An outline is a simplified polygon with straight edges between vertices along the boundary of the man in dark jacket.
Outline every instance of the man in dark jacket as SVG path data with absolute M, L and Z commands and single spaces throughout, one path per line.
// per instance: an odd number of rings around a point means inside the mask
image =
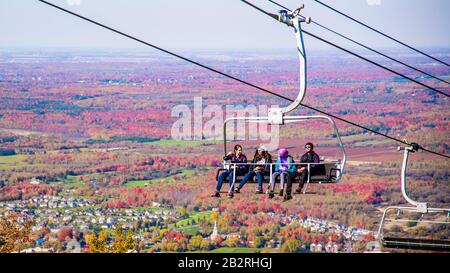
M 299 186 L 296 190 L 296 193 L 300 193 L 303 187 L 305 182 L 307 182 L 308 176 L 308 168 L 307 164 L 303 165 L 299 165 L 299 167 L 296 174 L 287 181 L 286 194 L 284 200 L 288 200 L 292 198 L 291 193 L 292 186 L 292 182 L 295 176 L 300 175 L 300 179 Z M 309 142 L 305 144 L 306 153 L 302 155 L 300 159 L 300 163 L 320 163 L 320 159 L 318 154 L 313 151 L 314 147 L 313 143 Z M 310 164 L 310 170 L 312 174 L 318 169 L 319 165 L 315 164 Z

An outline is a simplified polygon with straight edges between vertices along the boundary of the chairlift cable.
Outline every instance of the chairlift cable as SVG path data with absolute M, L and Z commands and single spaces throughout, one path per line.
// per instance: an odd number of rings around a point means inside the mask
M 303 33 L 308 34 L 308 35 L 321 41 L 337 48 L 349 54 L 359 58 L 374 65 L 386 70 L 392 73 L 402 77 L 411 81 L 417 84 L 434 91 L 447 97 L 450 97 L 450 95 L 444 92 L 425 84 L 418 81 L 401 73 L 384 66 L 376 62 L 366 58 L 360 55 L 342 47 L 331 42 L 327 40 L 309 32 L 303 29 Z
M 450 64 L 447 63 L 428 54 L 415 48 L 388 35 L 352 17 L 318 0 L 313 0 L 316 2 L 333 11 L 357 23 L 381 35 L 402 45 L 408 48 L 421 54 L 449 67 L 450 67 Z
M 316 35 L 305 30 L 302 30 L 303 33 L 308 34 L 308 35 L 321 41 L 337 48 L 349 54 L 359 58 L 374 65 L 378 67 L 386 70 L 392 73 L 409 80 L 417 84 L 434 91 L 447 97 L 450 97 L 450 95 L 446 93 L 428 85 L 420 82 L 414 79 L 394 70 L 384 66 L 376 62 L 362 56 L 350 50 L 344 48 L 323 38 Z M 254 7 L 253 5 L 249 4 L 250 3 L 244 0 L 241 0 L 241 1 Z M 261 11 L 266 14 L 268 13 L 262 10 L 258 8 Z M 273 3 L 275 2 L 270 1 Z
M 144 41 L 105 25 L 68 10 L 61 7 L 48 2 L 44 0 L 38 0 L 38 1 L 67 13 L 84 20 L 109 30 L 123 36 L 131 39 L 148 46 L 188 62 L 206 69 L 219 74 L 225 77 L 239 82 L 245 85 L 247 85 L 259 90 L 289 101 L 293 102 L 294 100 L 264 88 L 258 86 L 225 73 L 182 56 L 157 46 Z M 339 120 L 346 123 L 365 130 L 369 131 L 373 133 L 395 141 L 404 144 L 408 144 L 407 142 L 376 131 L 367 127 L 358 124 L 351 121 L 347 120 L 326 112 L 320 110 L 311 106 L 306 105 L 302 103 L 301 105 L 307 108 L 318 112 Z M 429 150 L 421 146 L 419 148 L 430 153 L 444 157 L 450 158 L 450 156 Z
M 390 56 L 372 48 L 361 43 L 338 32 L 317 22 L 318 21 L 311 20 L 311 24 L 312 23 L 322 28 L 339 36 L 364 48 L 380 55 L 390 60 L 398 63 L 411 69 L 426 75 L 430 77 L 450 85 L 450 82 L 433 75 L 415 67 L 394 58 Z M 270 0 L 267 0 L 270 2 L 280 7 L 289 11 L 291 11 L 290 9 L 274 1 Z M 298 15 L 302 18 L 304 18 L 304 16 L 300 15 Z

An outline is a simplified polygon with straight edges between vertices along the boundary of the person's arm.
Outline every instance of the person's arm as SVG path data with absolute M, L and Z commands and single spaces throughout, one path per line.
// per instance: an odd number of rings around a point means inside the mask
M 319 157 L 315 152 L 313 158 L 313 163 L 320 163 L 320 159 Z M 319 165 L 317 164 L 312 164 L 311 167 L 311 169 L 315 169 L 319 167 Z
M 252 168 L 249 170 L 254 171 L 257 167 L 256 161 L 257 163 L 256 157 L 254 157 L 251 163 L 253 164 L 250 166 Z
M 243 171 L 245 171 L 246 170 L 248 166 L 246 165 L 238 165 L 240 170 Z M 247 163 L 247 159 L 245 155 L 242 155 L 242 160 L 238 163 Z
M 305 156 L 305 154 L 300 157 L 300 162 L 298 163 L 306 163 L 307 159 Z M 303 167 L 307 168 L 307 165 L 306 164 L 305 164 L 298 165 L 298 168 L 302 168 Z
M 264 171 L 266 172 L 270 172 L 270 165 L 271 167 L 270 163 L 272 163 L 272 160 L 268 159 L 266 159 L 265 162 L 266 163 L 264 167 Z
M 292 164 L 296 162 L 294 161 L 293 157 L 290 157 L 289 160 L 290 165 L 288 170 L 286 171 L 293 173 L 296 171 L 296 165 Z
M 222 160 L 228 161 L 226 160 L 231 160 L 232 156 L 232 154 L 230 153 L 228 154 L 222 158 L 224 159 Z

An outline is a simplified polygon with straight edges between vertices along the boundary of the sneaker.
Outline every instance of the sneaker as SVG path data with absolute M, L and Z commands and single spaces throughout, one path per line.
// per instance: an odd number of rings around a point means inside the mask
M 230 198 L 230 199 L 234 197 L 234 195 L 231 191 L 229 194 L 228 192 L 228 198 Z
M 239 187 L 235 189 L 237 190 L 233 191 L 236 193 L 240 193 L 240 188 Z
M 210 195 L 212 197 L 220 197 L 220 193 L 218 192 L 216 192 Z
M 292 197 L 291 195 L 286 195 L 285 194 L 284 199 L 283 201 L 287 201 L 293 198 Z
M 284 191 L 282 188 L 279 193 L 279 196 L 283 196 L 284 195 Z
M 274 193 L 272 190 L 270 193 L 269 191 L 269 195 L 268 198 L 272 199 L 274 197 Z
M 258 194 L 263 194 L 263 190 L 261 189 L 257 189 L 255 193 Z
M 298 188 L 295 190 L 295 194 L 301 194 L 302 192 L 302 190 Z

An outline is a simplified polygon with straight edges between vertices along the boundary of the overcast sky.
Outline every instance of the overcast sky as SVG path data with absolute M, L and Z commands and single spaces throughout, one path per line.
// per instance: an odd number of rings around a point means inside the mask
M 173 49 L 288 49 L 296 46 L 292 30 L 251 8 L 238 0 L 47 0 L 61 6 L 152 43 Z M 43 4 L 36 0 L 0 0 L 0 47 L 25 47 L 29 48 L 52 47 L 93 48 L 143 48 L 141 45 Z M 321 0 L 348 14 L 409 44 L 422 48 L 441 47 L 450 48 L 450 0 Z M 370 31 L 327 9 L 312 0 L 279 0 L 277 1 L 291 8 L 302 2 L 306 4 L 303 14 L 324 25 L 328 26 L 361 42 L 378 47 L 394 47 L 398 45 Z M 314 26 L 307 26 L 306 29 L 346 46 L 350 45 L 334 35 L 322 31 Z M 308 37 L 306 41 L 308 49 L 325 49 L 330 47 Z M 270 11 L 276 12 L 280 9 L 265 0 L 253 0 L 252 2 Z

